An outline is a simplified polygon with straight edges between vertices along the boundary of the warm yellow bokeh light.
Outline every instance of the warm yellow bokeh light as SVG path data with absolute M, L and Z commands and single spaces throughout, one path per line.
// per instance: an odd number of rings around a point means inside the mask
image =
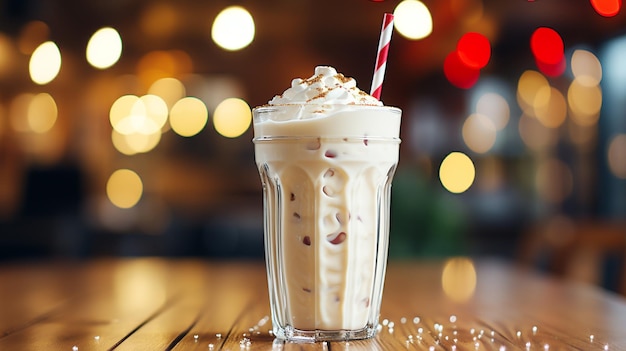
M 130 95 L 126 95 L 119 98 L 114 102 L 109 112 L 109 116 L 111 124 L 116 131 L 122 134 L 129 135 L 138 133 L 148 135 L 159 133 L 167 121 L 168 111 L 166 103 L 159 96 L 149 94 L 141 97 Z
M 143 107 L 135 108 L 137 111 L 143 109 L 144 113 L 143 116 L 150 121 L 143 123 L 143 128 L 137 131 L 137 132 L 148 135 L 158 133 L 163 127 L 167 121 L 169 111 L 166 102 L 160 97 L 156 95 L 148 94 L 141 97 L 135 104 L 143 104 Z
M 152 150 L 157 146 L 161 139 L 161 134 L 159 130 L 157 132 L 149 134 L 137 133 L 130 134 L 128 135 L 124 135 L 127 145 L 136 153 L 146 153 Z
M 125 155 L 132 155 L 140 153 L 146 153 L 154 149 L 159 143 L 161 139 L 161 135 L 160 131 L 150 134 L 135 133 L 127 134 L 122 134 L 113 129 L 112 134 L 112 142 L 116 150 Z
M 567 92 L 567 101 L 571 112 L 572 120 L 576 123 L 582 126 L 588 126 L 597 123 L 602 105 L 602 92 L 599 85 L 584 85 L 581 80 L 577 78 L 572 81 Z
M 455 257 L 447 260 L 444 265 L 441 280 L 443 290 L 447 297 L 456 302 L 461 303 L 470 299 L 473 295 L 475 291 L 477 283 L 477 276 L 474 264 L 471 259 L 460 257 Z
M 208 120 L 208 112 L 205 104 L 200 99 L 193 97 L 185 97 L 177 102 L 170 111 L 170 125 L 173 131 L 179 135 L 186 137 L 189 137 L 198 134 L 205 126 Z
M 112 143 L 115 149 L 119 152 L 125 155 L 131 156 L 137 154 L 137 153 L 129 144 L 127 140 L 127 135 L 119 133 L 113 128 L 111 136 Z
M 143 184 L 141 178 L 134 171 L 127 169 L 118 169 L 109 178 L 106 185 L 106 192 L 109 200 L 116 206 L 120 208 L 130 208 L 136 205 L 141 198 L 143 191 Z
M 40 85 L 44 85 L 55 79 L 59 72 L 61 67 L 61 54 L 59 49 L 55 43 L 51 41 L 48 41 L 43 43 L 36 48 L 31 56 L 29 64 L 29 72 L 32 81 Z
M 574 51 L 571 58 L 571 66 L 572 72 L 576 80 L 578 80 L 583 86 L 595 86 L 599 84 L 602 78 L 602 67 L 598 58 L 591 52 L 586 50 L 579 49 Z
M 510 117 L 510 106 L 504 97 L 496 93 L 484 93 L 478 100 L 476 104 L 476 113 L 488 117 L 493 123 L 497 131 L 498 130 L 502 130 L 508 124 Z
M 567 103 L 562 93 L 554 87 L 545 86 L 540 89 L 535 99 L 541 101 L 535 104 L 534 108 L 535 116 L 543 126 L 550 128 L 556 128 L 562 125 L 566 118 L 567 114 Z M 544 102 L 544 97 L 548 97 L 547 101 Z
M 135 133 L 129 135 L 125 135 L 126 141 L 130 148 L 137 153 L 145 153 L 150 151 L 156 147 L 159 143 L 161 139 L 161 134 L 158 130 L 157 132 L 150 134 Z
M 28 132 L 32 130 L 28 122 L 28 112 L 30 104 L 32 100 L 35 95 L 30 93 L 23 93 L 18 95 L 11 101 L 9 109 L 9 116 L 10 124 L 13 130 L 17 132 Z
M 416 40 L 425 38 L 432 33 L 433 25 L 432 17 L 430 12 L 426 5 L 420 1 L 416 0 L 404 0 L 398 4 L 394 10 L 394 27 L 400 34 L 409 39 Z
M 133 110 L 137 104 L 140 100 L 138 96 L 132 95 L 125 95 L 118 98 L 112 105 L 109 112 L 109 119 L 112 127 L 122 134 L 130 132 L 121 130 L 122 121 L 124 121 L 129 116 L 133 114 Z
M 475 177 L 475 168 L 471 159 L 466 155 L 460 152 L 451 152 L 443 161 L 439 170 L 439 175 L 440 181 L 445 188 L 452 193 L 461 193 L 466 191 L 473 184 Z
M 159 96 L 166 104 L 169 109 L 179 100 L 186 96 L 186 91 L 185 87 L 181 81 L 175 78 L 167 77 L 159 79 L 152 84 L 148 90 L 148 94 Z
M 41 93 L 34 96 L 30 101 L 28 108 L 27 120 L 30 128 L 33 132 L 40 133 L 48 132 L 53 127 L 57 120 L 58 112 L 57 105 L 53 97 L 47 93 Z
M 86 50 L 86 59 L 94 68 L 103 69 L 113 66 L 118 61 L 121 56 L 122 50 L 122 40 L 118 32 L 114 28 L 108 27 L 104 27 L 95 32 L 91 37 L 88 42 Z
M 150 260 L 128 260 L 123 269 L 115 269 L 109 278 L 108 283 L 112 288 L 111 293 L 114 296 L 124 296 L 124 299 L 115 299 L 113 307 L 115 310 L 130 311 L 141 311 L 149 309 L 152 306 L 160 306 L 166 303 L 167 300 L 171 298 L 168 286 L 171 282 L 170 278 L 165 275 L 159 274 L 157 269 L 152 268 L 150 264 Z M 153 218 L 149 216 L 154 222 L 160 219 Z
M 213 123 L 217 132 L 223 136 L 231 138 L 237 137 L 243 134 L 250 126 L 252 119 L 251 110 L 249 106 L 244 100 L 237 98 L 227 98 L 216 107 L 213 117 Z
M 215 19 L 212 26 L 211 33 L 212 39 L 217 45 L 226 50 L 233 51 L 239 50 L 245 48 L 253 41 L 255 34 L 255 25 L 252 15 L 244 8 L 236 5 L 228 7 L 220 12 Z
M 525 112 L 531 116 L 534 116 L 534 108 L 548 102 L 549 100 L 549 95 L 538 95 L 538 93 L 542 91 L 548 93 L 551 91 L 544 89 L 550 86 L 545 76 L 538 72 L 531 70 L 526 70 L 520 77 L 518 81 L 517 94 L 518 102 L 520 106 Z
M 471 114 L 465 121 L 462 128 L 462 136 L 465 143 L 472 151 L 479 153 L 485 153 L 491 149 L 495 143 L 497 131 L 495 126 L 491 119 L 481 114 Z
M 616 177 L 622 179 L 626 179 L 626 134 L 617 134 L 610 142 L 608 152 L 608 164 L 611 171 Z

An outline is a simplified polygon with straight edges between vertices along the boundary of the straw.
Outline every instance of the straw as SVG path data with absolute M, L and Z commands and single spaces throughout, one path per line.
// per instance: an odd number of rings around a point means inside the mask
M 393 22 L 394 16 L 390 13 L 386 13 L 385 12 L 380 37 L 375 68 L 372 82 L 371 91 L 370 95 L 371 95 L 380 101 L 380 99 L 386 66 L 387 58 L 391 37 L 393 30 Z

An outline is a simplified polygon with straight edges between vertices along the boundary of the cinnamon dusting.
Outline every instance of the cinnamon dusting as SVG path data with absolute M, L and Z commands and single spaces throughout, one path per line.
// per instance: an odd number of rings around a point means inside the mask
M 352 80 L 352 78 L 344 76 L 342 73 L 338 73 L 333 77 L 345 84 Z
M 316 75 L 318 76 L 313 76 L 309 78 L 305 79 L 303 79 L 302 83 L 305 84 L 309 85 L 309 86 L 315 83 L 320 82 L 323 77 L 323 75 Z

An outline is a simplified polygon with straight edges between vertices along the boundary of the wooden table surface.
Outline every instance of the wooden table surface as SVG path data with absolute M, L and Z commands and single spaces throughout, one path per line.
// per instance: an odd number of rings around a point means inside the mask
M 0 266 L 0 350 L 366 350 L 626 350 L 626 299 L 594 287 L 563 282 L 533 274 L 499 261 L 472 261 L 465 259 L 434 261 L 391 262 L 387 274 L 379 333 L 373 340 L 310 344 L 280 344 L 271 337 L 265 270 L 262 262 L 145 259 L 104 259 L 74 262 L 37 262 L 5 263 Z

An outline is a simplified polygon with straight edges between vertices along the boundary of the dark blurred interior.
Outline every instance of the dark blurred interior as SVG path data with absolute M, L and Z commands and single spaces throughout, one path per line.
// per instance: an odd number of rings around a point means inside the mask
M 216 258 L 261 258 L 263 254 L 261 185 L 254 161 L 251 127 L 231 138 L 215 128 L 214 110 L 225 98 L 241 98 L 251 107 L 263 104 L 286 88 L 294 77 L 310 77 L 316 65 L 329 65 L 356 79 L 362 89 L 369 89 L 383 12 L 392 12 L 401 1 L 335 0 L 198 1 L 98 0 L 5 0 L 0 2 L 0 260 L 108 256 L 192 256 Z M 390 255 L 393 259 L 454 256 L 497 256 L 561 274 L 576 276 L 624 293 L 626 241 L 626 10 L 610 16 L 598 14 L 593 1 L 539 0 L 424 0 L 433 18 L 432 33 L 423 39 L 410 39 L 395 31 L 391 44 L 382 101 L 403 108 L 401 159 L 393 187 Z M 112 140 L 111 107 L 123 95 L 147 95 L 156 80 L 173 77 L 185 87 L 184 96 L 200 98 L 209 113 L 206 126 L 191 136 L 183 136 L 164 126 L 157 145 L 141 152 L 123 152 Z M 459 89 L 445 77 L 443 62 L 466 32 L 479 32 L 489 39 L 492 54 L 475 85 Z M 254 40 L 241 50 L 223 50 L 211 38 L 211 25 L 220 11 L 233 4 L 246 8 L 255 20 Z M 530 48 L 530 37 L 539 26 L 557 30 L 564 43 L 565 70 L 559 74 L 542 74 Z M 107 69 L 95 69 L 84 57 L 90 37 L 102 27 L 115 28 L 123 42 L 120 59 Z M 468 155 L 475 167 L 475 179 L 468 190 L 454 194 L 443 186 L 439 168 L 447 155 L 455 151 Z M 59 74 L 47 84 L 34 83 L 28 71 L 34 48 L 45 41 L 54 41 L 63 57 Z M 522 96 L 541 91 L 520 91 L 527 71 L 542 76 L 559 98 L 542 116 L 530 116 Z M 141 179 L 140 201 L 126 209 L 114 204 L 107 189 L 113 172 L 128 168 Z M 496 93 L 505 106 L 495 111 L 504 123 L 485 137 L 468 123 L 483 95 Z M 52 126 L 42 131 L 24 123 L 31 112 L 19 104 L 23 96 L 52 96 L 57 110 Z M 591 93 L 575 97 L 572 86 L 578 71 L 600 64 L 599 85 L 583 90 Z M 590 115 L 582 121 L 574 106 L 578 103 Z M 573 61 L 576 52 L 592 59 L 579 64 Z M 491 135 L 496 139 L 486 148 L 479 144 Z M 594 94 L 602 96 L 600 102 L 586 98 Z

